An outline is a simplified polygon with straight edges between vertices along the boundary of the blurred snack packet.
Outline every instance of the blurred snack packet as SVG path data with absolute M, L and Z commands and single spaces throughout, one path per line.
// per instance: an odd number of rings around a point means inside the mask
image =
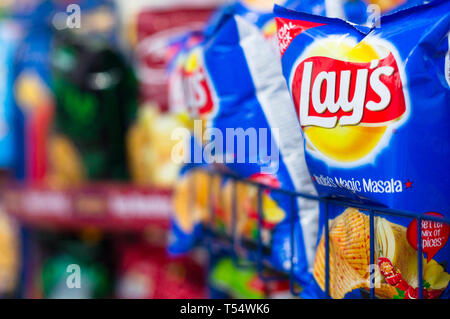
M 205 41 L 189 49 L 184 55 L 184 92 L 188 110 L 195 120 L 194 135 L 202 146 L 198 164 L 210 164 L 243 179 L 248 179 L 275 188 L 313 193 L 314 190 L 303 158 L 302 139 L 292 106 L 287 88 L 281 73 L 281 66 L 277 59 L 277 54 L 261 29 L 226 7 L 213 21 L 214 27 L 207 28 Z M 276 270 L 289 271 L 291 266 L 290 227 L 291 216 L 296 221 L 294 235 L 298 244 L 294 253 L 297 260 L 295 272 L 302 283 L 309 283 L 312 277 L 307 269 L 312 269 L 318 212 L 317 205 L 304 200 L 294 201 L 295 207 L 291 207 L 290 197 L 280 192 L 267 190 L 262 191 L 262 204 L 263 224 L 262 237 L 266 252 L 265 258 Z M 258 223 L 257 191 L 255 187 L 238 186 L 237 208 L 238 212 L 237 233 L 231 228 L 233 178 L 220 180 L 218 187 L 222 194 L 213 204 L 214 223 L 216 227 L 221 225 L 227 235 L 235 234 L 240 241 L 256 243 Z M 190 240 L 174 240 L 183 244 L 195 241 L 189 236 L 202 227 L 195 224 L 204 214 L 196 214 L 192 222 L 197 227 L 191 227 L 180 234 L 180 212 L 175 212 L 174 224 L 177 229 L 174 238 L 190 238 Z M 239 133 L 244 136 L 244 141 L 253 135 L 257 140 L 249 140 L 249 144 L 239 144 Z M 187 218 L 192 218 L 194 211 L 186 209 Z M 206 193 L 217 187 L 209 186 Z M 187 196 L 192 188 L 186 187 Z M 233 130 L 232 136 L 227 135 L 229 130 Z M 273 20 L 272 13 L 263 13 L 268 15 Z M 195 195 L 191 201 L 195 204 Z M 205 211 L 210 212 L 208 205 Z M 199 188 L 200 192 L 206 188 Z

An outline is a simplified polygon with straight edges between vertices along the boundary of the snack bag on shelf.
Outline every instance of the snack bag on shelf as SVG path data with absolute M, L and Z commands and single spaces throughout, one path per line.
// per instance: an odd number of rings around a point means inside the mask
M 170 106 L 156 103 L 157 98 L 151 99 L 141 96 L 144 101 L 149 100 L 154 102 L 145 102 L 140 106 L 137 123 L 131 129 L 127 139 L 133 181 L 139 184 L 146 184 L 161 187 L 174 187 L 182 164 L 175 157 L 184 157 L 183 150 L 176 150 L 177 140 L 173 138 L 182 129 L 190 130 L 191 122 L 184 100 L 183 77 L 183 53 L 187 47 L 199 42 L 203 37 L 200 31 L 192 31 L 180 34 L 179 30 L 170 37 L 165 38 L 159 45 L 161 46 L 159 54 L 167 67 L 166 74 L 163 74 L 163 80 L 167 79 L 167 83 L 159 94 L 166 90 L 170 93 L 166 97 Z M 151 73 L 146 68 L 144 64 L 140 64 L 137 72 L 152 77 Z M 160 81 L 160 79 L 151 79 L 155 80 Z
M 313 193 L 314 189 L 304 161 L 303 149 L 295 146 L 303 144 L 298 122 L 281 72 L 281 66 L 270 42 L 265 38 L 260 29 L 240 15 L 236 15 L 232 12 L 221 15 L 215 22 L 215 30 L 206 32 L 206 40 L 188 51 L 185 58 L 184 84 L 188 111 L 194 119 L 194 135 L 199 136 L 202 146 L 202 161 L 245 179 L 249 179 L 277 188 Z M 308 269 L 312 269 L 318 214 L 317 204 L 300 199 L 292 210 L 290 198 L 280 192 L 264 190 L 262 196 L 263 229 L 261 234 L 267 252 L 266 259 L 277 270 L 286 271 L 290 270 L 290 222 L 293 211 L 298 211 L 298 204 L 302 207 L 300 211 L 300 224 L 297 214 L 292 217 L 297 220 L 295 234 L 298 244 L 294 254 L 298 261 L 295 271 L 300 281 L 307 283 L 312 279 Z M 238 184 L 237 209 L 237 239 L 256 244 L 258 233 L 257 188 Z M 233 179 L 220 180 L 220 190 L 214 224 L 221 224 L 227 235 L 231 235 Z M 208 194 L 208 189 L 202 190 Z
M 177 52 L 168 64 L 168 74 L 169 112 L 180 115 L 189 123 L 185 128 L 190 130 L 190 136 L 187 140 L 187 162 L 194 165 L 186 165 L 182 170 L 175 190 L 173 227 L 174 231 L 173 240 L 170 251 L 175 252 L 182 252 L 189 248 L 201 235 L 202 223 L 209 217 L 209 204 L 206 202 L 209 182 L 215 185 L 213 189 L 217 189 L 217 194 L 213 195 L 214 201 L 212 205 L 218 216 L 214 221 L 217 226 L 229 229 L 230 217 L 224 215 L 223 202 L 218 194 L 220 189 L 225 185 L 231 186 L 232 182 L 216 178 L 209 180 L 208 174 L 200 172 L 190 172 L 190 170 L 197 167 L 200 160 L 200 166 L 206 164 L 203 155 L 204 137 L 202 132 L 206 127 L 210 113 L 217 101 L 204 66 L 203 55 L 203 42 L 205 36 L 213 36 L 221 21 L 226 20 L 225 16 L 232 14 L 237 14 L 256 23 L 261 29 L 264 35 L 273 36 L 276 29 L 264 27 L 274 22 L 272 13 L 273 1 L 269 1 L 272 5 L 260 7 L 261 11 L 255 12 L 244 2 L 238 1 L 230 5 L 227 5 L 217 10 L 205 28 L 204 32 L 194 31 L 182 35 L 173 42 L 181 44 Z M 189 193 L 192 189 L 190 180 L 202 180 L 201 185 L 205 194 L 205 200 L 194 203 L 196 212 L 190 212 L 188 200 Z M 274 32 L 268 33 L 263 30 L 270 29 Z M 195 237 L 192 229 L 196 228 Z M 193 120 L 197 120 L 196 125 Z
M 51 125 L 54 108 L 54 98 L 52 92 L 49 55 L 53 34 L 49 21 L 54 8 L 50 1 L 30 1 L 26 3 L 22 1 L 15 3 L 14 18 L 20 26 L 23 33 L 21 40 L 17 47 L 14 68 L 14 124 L 16 145 L 15 178 L 35 181 L 44 179 L 47 169 L 47 143 L 49 129 Z
M 178 159 L 185 156 L 183 149 L 177 149 L 178 140 L 174 137 L 182 130 L 190 130 L 192 125 L 190 117 L 186 107 L 183 85 L 183 53 L 186 47 L 198 42 L 203 38 L 199 32 L 189 32 L 171 40 L 167 49 L 168 60 L 172 60 L 169 64 L 168 72 L 169 109 L 163 113 L 155 103 L 150 103 L 143 105 L 138 113 L 138 122 L 133 128 L 129 137 L 130 152 L 132 152 L 132 170 L 133 176 L 136 181 L 162 187 L 174 187 L 182 165 Z
M 437 0 L 428 4 L 417 6 L 382 17 L 380 27 L 366 30 L 341 20 L 322 17 L 276 8 L 279 41 L 284 75 L 289 86 L 305 142 L 304 149 L 311 177 L 320 196 L 330 196 L 370 204 L 448 218 L 450 205 L 450 175 L 446 166 L 441 163 L 450 156 L 448 144 L 450 134 L 448 101 L 450 97 L 449 58 L 449 2 Z M 330 293 L 333 298 L 360 297 L 369 287 L 370 226 L 368 212 L 349 207 L 340 207 L 329 204 L 330 248 Z M 417 222 L 407 218 L 377 214 L 375 218 L 375 261 L 376 265 L 375 294 L 382 298 L 416 298 L 418 294 L 417 270 Z M 449 226 L 443 223 L 422 221 L 423 254 L 423 297 L 428 298 L 449 297 Z M 322 297 L 325 283 L 324 266 L 324 236 L 321 230 L 314 268 L 315 288 L 308 291 L 309 297 Z
M 174 254 L 184 253 L 190 250 L 203 233 L 203 223 L 209 217 L 209 207 L 208 194 L 212 184 L 220 186 L 219 180 L 212 181 L 207 173 L 196 169 L 205 164 L 202 153 L 202 136 L 196 133 L 194 120 L 195 114 L 190 107 L 194 104 L 195 97 L 203 100 L 206 95 L 203 90 L 204 80 L 201 76 L 197 76 L 196 90 L 201 95 L 191 95 L 187 89 L 187 80 L 192 74 L 187 66 L 187 59 L 192 48 L 199 45 L 204 39 L 202 32 L 192 31 L 181 36 L 173 43 L 178 46 L 177 53 L 173 55 L 172 59 L 168 64 L 168 72 L 169 112 L 174 116 L 178 116 L 184 123 L 183 129 L 185 134 L 179 134 L 174 131 L 171 140 L 176 142 L 172 147 L 172 161 L 178 162 L 181 167 L 177 181 L 174 186 L 173 214 L 172 219 L 172 230 L 169 251 Z M 197 125 L 203 126 L 204 121 L 200 120 Z

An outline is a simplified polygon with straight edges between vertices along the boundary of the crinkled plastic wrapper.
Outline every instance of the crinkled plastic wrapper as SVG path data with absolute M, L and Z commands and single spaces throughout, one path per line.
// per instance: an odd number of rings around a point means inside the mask
M 362 203 L 448 218 L 450 205 L 450 175 L 445 164 L 450 154 L 449 91 L 449 2 L 436 0 L 382 17 L 379 28 L 369 29 L 337 19 L 327 18 L 276 8 L 278 35 L 284 75 L 289 87 L 304 138 L 306 162 L 319 195 L 345 199 Z M 333 298 L 361 298 L 369 290 L 370 248 L 369 212 L 349 207 L 340 207 L 329 204 L 330 254 L 330 293 Z M 376 214 L 374 220 L 376 277 L 375 295 L 380 298 L 411 299 L 418 297 L 417 221 L 408 218 Z M 423 275 L 423 298 L 448 298 L 450 244 L 448 243 L 449 225 L 440 222 L 422 221 Z M 305 291 L 305 297 L 323 297 L 325 286 L 325 248 L 323 231 L 320 231 L 314 269 L 315 284 Z

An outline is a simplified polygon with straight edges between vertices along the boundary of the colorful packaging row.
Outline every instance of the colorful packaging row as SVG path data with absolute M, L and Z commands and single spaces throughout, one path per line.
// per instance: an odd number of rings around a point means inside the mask
M 74 18 L 77 23 L 76 8 L 70 9 L 67 3 L 44 0 L 36 0 L 25 3 L 20 1 L 11 5 L 10 12 L 2 22 L 1 42 L 6 49 L 1 55 L 2 75 L 5 85 L 0 93 L 2 110 L 1 114 L 2 130 L 0 141 L 1 152 L 0 167 L 12 171 L 16 179 L 37 182 L 45 181 L 58 185 L 75 185 L 87 180 L 110 179 L 124 179 L 128 177 L 126 139 L 128 128 L 135 117 L 137 97 L 137 85 L 129 63 L 118 49 L 116 11 L 112 0 L 89 0 L 79 1 L 76 7 L 83 11 L 82 27 L 68 25 L 70 18 Z
M 132 37 L 122 44 L 119 34 L 119 11 L 113 0 L 82 0 L 73 6 L 65 1 L 41 0 L 10 3 L 2 25 L 0 40 L 6 49 L 1 56 L 5 86 L 0 95 L 2 101 L 0 147 L 0 167 L 12 171 L 17 179 L 36 182 L 46 182 L 58 186 L 72 186 L 92 180 L 130 180 L 136 183 L 170 188 L 176 179 L 180 166 L 172 162 L 170 156 L 171 145 L 169 141 L 173 128 L 184 124 L 184 119 L 167 112 L 167 100 L 164 64 L 174 51 L 169 44 L 170 37 L 181 33 L 188 28 L 200 25 L 212 11 L 213 6 L 183 10 L 173 6 L 164 9 L 149 7 L 142 8 L 127 22 L 133 30 Z M 125 11 L 126 4 L 119 3 L 119 7 Z

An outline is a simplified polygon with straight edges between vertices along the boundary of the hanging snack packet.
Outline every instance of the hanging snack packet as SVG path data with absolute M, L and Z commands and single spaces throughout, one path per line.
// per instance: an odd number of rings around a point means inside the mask
M 50 64 L 50 53 L 53 35 L 49 20 L 54 11 L 53 3 L 49 1 L 29 1 L 22 7 L 20 2 L 15 3 L 14 19 L 20 27 L 22 35 L 16 49 L 14 61 L 13 84 L 14 104 L 14 122 L 15 148 L 14 175 L 18 180 L 41 181 L 45 178 L 47 171 L 47 157 L 48 135 L 52 121 L 55 101 L 52 92 Z
M 20 30 L 13 22 L 6 20 L 4 21 L 0 21 L 0 45 L 2 49 L 0 53 L 0 81 L 2 85 L 0 89 L 0 168 L 5 169 L 11 169 L 14 164 L 15 149 L 14 140 L 14 96 L 13 92 L 14 76 L 14 58 L 16 48 L 20 39 Z
M 296 146 L 302 144 L 300 129 L 281 71 L 281 65 L 277 62 L 277 54 L 258 28 L 239 15 L 224 14 L 217 24 L 215 32 L 200 45 L 191 49 L 187 56 L 185 66 L 185 86 L 190 113 L 201 122 L 197 124 L 196 136 L 202 136 L 203 158 L 206 163 L 222 168 L 240 178 L 249 179 L 276 188 L 314 192 L 304 160 L 303 149 Z M 255 187 L 238 184 L 233 185 L 233 179 L 223 179 L 222 216 L 215 214 L 221 220 L 227 233 L 244 242 L 256 243 L 260 234 L 266 253 L 266 259 L 274 268 L 284 271 L 290 270 L 290 222 L 293 217 L 297 221 L 295 230 L 297 242 L 295 256 L 297 260 L 295 272 L 302 283 L 308 283 L 311 277 L 307 269 L 312 266 L 317 224 L 317 208 L 314 203 L 303 201 L 296 202 L 292 210 L 290 197 L 277 191 L 263 190 L 262 195 L 262 231 L 258 234 L 258 193 Z M 232 230 L 232 203 L 234 185 L 237 191 L 237 220 Z M 292 216 L 292 211 L 298 211 L 298 204 L 302 207 L 299 224 L 297 214 Z
M 269 25 L 274 25 L 274 14 L 270 10 L 255 12 L 240 2 L 220 10 L 205 31 L 206 40 L 182 50 L 173 63 L 170 79 L 175 79 L 169 87 L 184 87 L 171 101 L 186 101 L 184 106 L 195 121 L 193 127 L 193 140 L 197 141 L 195 149 L 201 154 L 191 154 L 192 163 L 210 164 L 224 168 L 230 173 L 274 187 L 314 192 L 304 161 L 303 150 L 299 148 L 291 151 L 296 143 L 302 143 L 298 125 L 281 72 L 281 66 L 266 68 L 278 59 L 271 42 L 276 30 L 268 34 Z M 202 233 L 202 222 L 209 221 L 211 207 L 214 215 L 213 226 L 215 230 L 238 239 L 253 248 L 260 234 L 270 262 L 277 269 L 286 271 L 290 270 L 290 238 L 291 202 L 289 197 L 277 192 L 263 191 L 262 198 L 262 232 L 258 235 L 258 188 L 240 183 L 235 184 L 231 178 L 210 178 L 205 172 L 192 174 L 187 167 L 181 175 L 175 194 L 175 200 L 171 252 L 185 252 Z M 309 272 L 312 268 L 317 227 L 317 204 L 302 200 L 295 204 L 302 206 L 300 222 L 295 229 L 295 236 L 301 239 L 296 250 L 296 272 L 302 283 L 308 283 L 312 278 Z M 236 189 L 236 219 L 233 223 L 233 189 Z M 205 194 L 192 194 L 194 189 L 205 190 Z M 248 145 L 241 145 L 240 135 L 247 141 Z M 174 109 L 180 109 L 180 103 L 174 103 Z M 250 140 L 247 134 L 255 136 L 257 140 Z M 180 71 L 179 65 L 184 65 L 184 70 Z M 211 195 L 208 201 L 209 190 Z
M 189 107 L 197 97 L 190 95 L 186 89 L 187 77 L 196 75 L 185 73 L 186 65 L 189 51 L 204 40 L 202 32 L 193 31 L 185 34 L 174 40 L 172 46 L 177 47 L 177 52 L 168 64 L 168 72 L 169 112 L 184 120 L 185 125 L 172 133 L 172 141 L 177 142 L 172 149 L 172 160 L 178 164 L 183 165 L 178 176 L 178 180 L 174 187 L 172 224 L 169 248 L 171 254 L 183 254 L 190 250 L 203 236 L 203 224 L 209 217 L 209 196 L 208 191 L 213 188 L 218 191 L 221 182 L 216 177 L 213 181 L 207 172 L 195 169 L 204 164 L 202 150 L 202 136 L 195 135 L 193 115 Z M 196 79 L 201 82 L 200 77 Z
M 278 35 L 284 75 L 289 86 L 305 142 L 305 156 L 313 181 L 320 196 L 342 197 L 357 202 L 449 218 L 450 198 L 450 174 L 442 161 L 450 156 L 449 91 L 449 2 L 437 0 L 428 4 L 417 6 L 382 17 L 380 28 L 366 29 L 338 19 L 327 18 L 276 8 Z M 330 253 L 330 293 L 333 298 L 360 297 L 369 289 L 370 239 L 369 215 L 367 211 L 329 205 Z M 417 221 L 409 218 L 377 214 L 374 220 L 376 277 L 375 292 L 379 298 L 416 298 L 418 293 Z M 449 224 L 423 220 L 422 226 L 423 272 L 423 298 L 448 297 L 449 269 Z M 323 233 L 320 238 L 314 269 L 314 277 L 318 285 L 310 296 L 321 297 L 325 288 L 324 238 Z

